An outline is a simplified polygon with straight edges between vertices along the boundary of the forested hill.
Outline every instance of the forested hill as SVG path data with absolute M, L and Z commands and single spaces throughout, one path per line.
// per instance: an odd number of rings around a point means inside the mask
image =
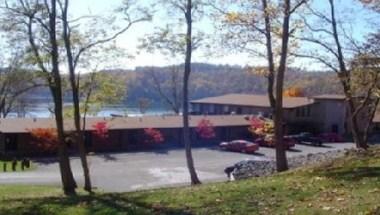
M 223 65 L 217 65 L 194 63 L 192 69 L 190 88 L 190 93 L 191 99 L 203 98 L 203 97 L 219 95 L 229 93 L 248 93 L 265 94 L 267 84 L 266 79 L 262 76 L 251 73 L 239 66 Z M 149 99 L 153 105 L 163 105 L 162 99 L 159 94 L 153 80 L 152 71 L 161 85 L 162 91 L 168 94 L 172 92 L 171 87 L 172 71 L 173 67 L 138 67 L 134 70 L 118 70 L 102 71 L 114 75 L 116 80 L 122 76 L 127 79 L 127 97 L 125 100 L 129 106 L 136 106 L 139 99 L 144 98 Z M 306 95 L 312 95 L 328 93 L 341 93 L 340 86 L 334 73 L 324 72 L 307 72 L 294 69 L 289 69 L 286 75 L 286 87 L 299 87 L 303 88 Z M 43 97 L 49 94 L 49 90 L 39 90 L 33 94 Z M 178 73 L 178 83 L 182 82 L 182 72 Z M 182 71 L 181 65 L 176 69 Z
M 194 99 L 230 93 L 247 93 L 266 94 L 267 81 L 265 77 L 254 74 L 239 66 L 220 65 L 200 64 L 193 64 L 193 69 L 190 82 L 190 98 Z M 128 76 L 128 97 L 127 102 L 134 105 L 139 98 L 147 98 L 158 103 L 161 99 L 155 87 L 152 75 L 152 70 L 163 86 L 163 90 L 170 94 L 170 81 L 172 77 L 172 67 L 139 67 L 132 71 L 126 71 L 122 70 L 116 71 L 107 71 L 117 75 L 124 75 Z M 298 87 L 303 88 L 306 95 L 312 95 L 328 93 L 340 93 L 341 89 L 337 79 L 336 74 L 328 72 L 307 72 L 294 69 L 289 69 L 286 75 L 286 87 Z M 182 82 L 182 72 L 178 80 Z

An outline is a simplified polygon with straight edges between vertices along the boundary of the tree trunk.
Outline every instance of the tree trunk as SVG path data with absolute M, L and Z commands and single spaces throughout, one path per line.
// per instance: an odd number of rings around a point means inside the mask
M 87 192 L 92 192 L 91 180 L 89 170 L 86 153 L 86 149 L 84 143 L 84 136 L 80 126 L 81 120 L 80 108 L 79 93 L 79 88 L 78 84 L 76 80 L 77 78 L 75 72 L 75 68 L 71 45 L 71 36 L 69 30 L 69 26 L 67 14 L 68 14 L 69 0 L 65 0 L 62 10 L 63 39 L 64 41 L 66 52 L 69 71 L 69 78 L 72 91 L 72 95 L 74 111 L 74 120 L 75 128 L 76 132 L 75 139 L 78 145 L 80 159 L 81 161 L 84 177 L 84 190 L 89 191 Z
M 272 44 L 271 23 L 270 17 L 268 13 L 265 13 L 265 18 L 264 16 L 265 22 L 265 27 L 266 47 L 267 51 L 268 69 L 268 76 L 267 78 L 268 82 L 267 91 L 272 113 L 272 115 L 274 114 L 275 106 L 274 86 L 275 80 L 275 71 L 274 60 Z M 268 7 L 267 0 L 262 0 L 263 8 L 264 11 L 267 11 Z
M 349 120 L 350 118 L 352 136 L 357 148 L 360 148 L 367 149 L 368 147 L 367 141 L 365 141 L 364 136 L 364 135 L 360 130 L 359 121 L 358 123 L 357 115 L 352 114 L 355 112 L 355 105 L 351 99 L 350 98 L 348 102 L 349 104 L 349 111 L 350 113 Z
M 78 90 L 73 90 L 73 94 L 74 112 L 74 117 L 76 133 L 76 138 L 78 145 L 79 153 L 81 161 L 84 177 L 84 190 L 91 193 L 92 191 L 92 187 L 91 182 L 90 173 L 87 160 L 86 149 L 84 143 L 84 135 L 81 129 L 80 122 L 81 121 L 80 112 Z
M 57 129 L 59 143 L 58 155 L 59 153 L 59 164 L 61 172 L 61 178 L 62 180 L 64 193 L 67 195 L 74 195 L 75 193 L 76 183 L 71 169 L 68 151 L 67 146 L 65 142 L 64 130 L 63 113 L 62 88 L 61 79 L 59 68 L 59 59 L 58 44 L 56 36 L 56 0 L 51 0 L 51 9 L 49 15 L 49 24 L 50 30 L 49 34 L 51 46 L 51 55 L 52 71 L 54 83 L 50 85 L 53 97 L 54 96 L 56 125 Z
M 57 94 L 54 99 L 55 99 L 55 112 L 56 122 L 59 144 L 58 152 L 59 158 L 59 165 L 61 173 L 61 178 L 63 186 L 64 193 L 67 195 L 73 195 L 76 193 L 75 190 L 77 186 L 72 172 L 70 162 L 68 150 L 65 140 L 64 133 L 63 123 L 62 110 L 62 101 L 61 97 L 58 96 L 60 92 L 57 92 Z M 59 91 L 61 90 L 55 89 L 55 91 Z
M 187 0 L 187 7 L 185 16 L 186 16 L 187 27 L 186 42 L 186 50 L 184 74 L 183 95 L 183 140 L 185 147 L 187 166 L 190 174 L 191 180 L 191 185 L 196 185 L 201 183 L 197 175 L 194 165 L 191 148 L 190 134 L 189 123 L 189 111 L 188 84 L 191 71 L 191 67 L 192 45 L 192 17 L 191 13 L 192 7 L 192 0 Z
M 285 73 L 287 65 L 287 58 L 289 35 L 290 9 L 290 0 L 284 0 L 284 17 L 282 29 L 283 29 L 282 36 L 282 42 L 280 62 L 279 68 L 277 72 L 276 85 L 276 98 L 274 123 L 275 127 L 276 158 L 277 170 L 279 172 L 288 170 L 288 167 L 286 155 L 286 148 L 283 141 L 283 134 L 284 136 L 283 127 L 284 123 L 283 122 L 283 85 Z

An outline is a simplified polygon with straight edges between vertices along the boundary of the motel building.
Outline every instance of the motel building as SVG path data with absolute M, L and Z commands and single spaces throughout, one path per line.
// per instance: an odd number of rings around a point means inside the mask
M 230 141 L 236 139 L 243 139 L 252 140 L 252 135 L 248 130 L 250 123 L 246 117 L 252 115 L 260 115 L 270 118 L 272 117 L 268 96 L 264 95 L 231 94 L 190 101 L 192 112 L 190 117 L 191 139 L 194 146 L 201 146 L 207 144 L 217 144 L 223 141 Z M 157 147 L 143 143 L 146 128 L 158 129 L 164 135 L 164 142 L 159 146 L 168 147 L 183 147 L 182 140 L 182 116 L 143 116 L 141 117 L 111 117 L 105 118 L 93 117 L 86 119 L 85 140 L 86 149 L 90 152 L 115 151 L 130 151 Z M 312 97 L 292 97 L 284 98 L 283 104 L 286 133 L 291 134 L 308 131 L 316 134 L 333 132 L 343 135 L 349 135 L 349 128 L 347 108 L 343 95 L 320 95 Z M 0 120 L 0 155 L 32 156 L 41 154 L 34 141 L 29 130 L 40 128 L 55 128 L 55 118 L 7 118 Z M 212 123 L 215 131 L 215 137 L 207 140 L 201 139 L 195 130 L 202 119 L 207 119 Z M 108 137 L 105 141 L 94 135 L 94 125 L 100 122 L 106 122 L 108 130 Z M 72 119 L 65 119 L 65 131 L 69 132 L 74 130 Z M 68 143 L 70 150 L 75 151 L 77 147 Z M 380 122 L 374 127 L 380 129 Z M 373 121 L 380 121 L 380 116 Z
M 304 131 L 315 133 L 319 133 L 332 132 L 340 134 L 347 134 L 349 131 L 348 114 L 344 95 L 318 95 L 320 96 L 308 97 L 283 97 L 284 118 L 288 133 L 296 133 Z M 233 114 L 240 115 L 255 115 L 259 114 L 272 119 L 272 112 L 270 106 L 269 100 L 267 95 L 235 94 L 228 94 L 226 95 L 212 97 L 191 101 L 191 104 L 194 114 L 207 115 Z

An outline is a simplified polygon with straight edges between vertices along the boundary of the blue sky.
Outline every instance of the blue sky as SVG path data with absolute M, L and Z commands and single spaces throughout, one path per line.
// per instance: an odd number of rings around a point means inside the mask
M 159 53 L 152 54 L 139 51 L 137 47 L 139 43 L 138 40 L 148 33 L 151 33 L 155 26 L 168 23 L 167 21 L 173 19 L 165 13 L 160 13 L 154 17 L 153 22 L 141 23 L 133 27 L 127 32 L 118 38 L 116 42 L 118 46 L 124 48 L 128 53 L 134 55 L 133 59 L 125 57 L 120 59 L 122 67 L 132 69 L 137 66 L 144 66 L 149 65 L 162 66 L 175 63 L 182 63 L 180 59 L 171 59 Z M 344 8 L 344 15 L 343 20 L 348 20 L 352 25 L 354 30 L 353 33 L 356 39 L 360 39 L 369 32 L 371 32 L 374 28 L 368 25 L 367 18 L 373 16 L 367 12 L 369 11 L 358 10 L 357 3 L 353 3 L 353 0 L 338 0 L 338 8 Z M 113 9 L 122 3 L 122 0 L 71 0 L 71 13 L 75 16 L 94 14 L 106 15 L 112 14 Z M 255 65 L 259 64 L 260 65 L 265 64 L 265 61 L 253 58 L 243 53 L 239 53 L 218 55 L 212 56 L 207 52 L 199 50 L 194 54 L 193 61 L 196 62 L 203 62 L 219 64 Z M 205 20 L 196 26 L 207 33 L 214 34 L 210 20 Z M 318 0 L 313 2 L 313 4 L 320 8 L 326 8 L 326 1 Z M 295 65 L 300 67 L 310 64 L 302 60 L 296 60 Z M 149 4 L 150 0 L 137 0 L 136 2 L 145 4 Z

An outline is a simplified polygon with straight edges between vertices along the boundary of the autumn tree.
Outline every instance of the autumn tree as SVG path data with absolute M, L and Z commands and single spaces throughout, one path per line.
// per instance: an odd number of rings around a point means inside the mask
M 346 100 L 349 118 L 348 118 L 353 138 L 358 148 L 368 148 L 366 133 L 361 126 L 363 112 L 372 112 L 377 105 L 378 101 L 377 97 L 378 89 L 378 63 L 376 60 L 379 55 L 373 51 L 375 46 L 378 42 L 370 42 L 366 44 L 361 44 L 349 31 L 354 23 L 350 21 L 349 24 L 340 18 L 344 16 L 345 8 L 334 0 L 326 0 L 325 2 L 328 7 L 327 11 L 316 8 L 312 5 L 308 4 L 307 11 L 310 16 L 304 17 L 305 33 L 300 39 L 305 44 L 303 49 L 297 52 L 292 54 L 298 57 L 311 60 L 336 73 L 343 90 Z M 368 128 L 368 123 L 371 123 L 373 114 L 370 114 L 370 119 L 365 119 Z M 376 40 L 376 36 L 372 36 L 371 40 Z
M 286 97 L 304 97 L 305 95 L 305 94 L 302 88 L 298 87 L 291 87 L 287 89 L 283 92 L 283 96 Z
M 142 46 L 145 46 L 148 51 L 154 51 L 158 50 L 164 54 L 168 54 L 174 57 L 184 56 L 184 68 L 182 86 L 182 100 L 183 134 L 183 142 L 185 146 L 185 150 L 187 165 L 190 175 L 192 185 L 200 184 L 201 183 L 196 172 L 192 155 L 190 135 L 189 120 L 189 82 L 191 71 L 192 54 L 201 44 L 202 39 L 204 35 L 202 32 L 194 32 L 193 24 L 196 19 L 201 18 L 203 6 L 202 1 L 198 0 L 182 0 L 178 1 L 174 0 L 162 0 L 163 5 L 168 6 L 170 15 L 179 14 L 180 25 L 186 25 L 186 31 L 181 33 L 181 28 L 177 31 L 178 27 L 168 25 L 162 28 L 158 28 L 157 32 L 153 35 L 149 35 L 144 39 L 142 41 Z
M 164 136 L 160 130 L 153 128 L 146 128 L 142 131 L 144 132 L 144 136 L 145 138 L 144 143 L 149 144 L 159 144 L 164 142 Z
M 258 72 L 264 75 L 267 79 L 268 84 L 267 87 L 268 98 L 273 112 L 275 129 L 276 155 L 277 171 L 283 171 L 288 169 L 286 154 L 286 148 L 283 143 L 283 92 L 284 78 L 288 65 L 288 54 L 290 46 L 296 46 L 296 41 L 293 41 L 291 35 L 295 35 L 300 27 L 297 21 L 291 22 L 291 17 L 307 0 L 293 0 L 274 1 L 263 0 L 259 1 L 227 1 L 229 3 L 235 3 L 237 7 L 232 7 L 228 3 L 226 8 L 221 4 L 213 4 L 216 11 L 222 21 L 221 29 L 225 36 L 223 42 L 238 50 L 246 52 L 255 57 L 265 58 L 268 67 L 256 72 Z M 226 1 L 221 1 L 222 3 L 226 3 Z
M 66 59 L 69 72 L 69 81 L 71 88 L 73 104 L 74 118 L 74 122 L 77 135 L 76 137 L 79 148 L 79 152 L 84 173 L 85 182 L 84 189 L 91 192 L 91 184 L 84 143 L 84 136 L 81 127 L 81 120 L 79 82 L 80 81 L 78 69 L 83 57 L 86 53 L 91 51 L 94 52 L 94 49 L 107 43 L 115 39 L 120 35 L 127 31 L 130 27 L 139 22 L 145 21 L 150 19 L 150 17 L 145 10 L 139 10 L 139 16 L 131 15 L 130 11 L 133 5 L 131 1 L 127 0 L 123 2 L 123 6 L 118 10 L 124 13 L 123 21 L 126 22 L 122 28 L 116 31 L 111 28 L 107 31 L 99 31 L 96 29 L 91 28 L 87 33 L 83 35 L 83 25 L 81 25 L 82 19 L 80 18 L 70 22 L 69 15 L 69 0 L 58 0 L 61 17 L 60 15 L 62 27 L 62 39 L 64 44 L 65 54 L 65 59 Z M 114 23 L 106 23 L 111 25 Z
M 63 116 L 62 83 L 62 78 L 60 68 L 59 41 L 57 37 L 59 29 L 59 19 L 57 13 L 57 0 L 35 1 L 14 0 L 10 2 L 6 1 L 2 6 L 3 12 L 2 17 L 3 28 L 9 32 L 9 37 L 18 36 L 19 43 L 25 44 L 25 50 L 29 50 L 30 60 L 30 64 L 40 71 L 41 77 L 45 78 L 53 98 L 54 104 L 54 111 L 58 140 L 60 144 L 58 148 L 59 161 L 59 165 L 64 193 L 68 195 L 75 194 L 76 183 L 71 168 L 68 152 L 67 145 L 65 144 Z
M 199 121 L 195 130 L 199 136 L 200 137 L 204 139 L 210 139 L 216 137 L 215 130 L 213 123 L 208 119 L 204 118 Z
M 29 132 L 33 139 L 33 144 L 42 152 L 53 153 L 57 153 L 58 147 L 59 149 L 59 144 L 60 144 L 58 139 L 57 130 L 54 128 L 37 128 L 35 129 L 31 129 Z

